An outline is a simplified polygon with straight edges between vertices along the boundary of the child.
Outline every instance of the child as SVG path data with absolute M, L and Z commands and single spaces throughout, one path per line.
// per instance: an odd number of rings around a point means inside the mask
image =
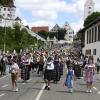
M 17 82 L 19 70 L 19 67 L 17 63 L 16 64 L 16 60 L 12 60 L 11 75 L 11 77 L 13 90 L 14 91 L 18 92 Z
M 66 76 L 66 79 L 64 85 L 68 88 L 68 92 L 71 93 L 73 92 L 73 88 L 75 76 L 74 71 L 72 67 L 72 65 L 71 63 L 69 69 L 68 67 L 68 72 Z

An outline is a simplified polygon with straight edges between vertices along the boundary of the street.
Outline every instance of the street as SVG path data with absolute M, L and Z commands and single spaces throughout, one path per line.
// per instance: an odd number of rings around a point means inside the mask
M 44 78 L 38 77 L 38 74 L 37 76 L 35 72 L 34 76 L 32 72 L 31 77 L 31 78 L 27 83 L 23 83 L 22 80 L 19 79 L 18 82 L 19 92 L 13 92 L 12 89 L 10 77 L 10 75 L 6 76 L 5 77 L 0 79 L 0 100 L 100 100 L 100 75 L 97 75 L 96 73 L 94 80 L 93 89 L 93 93 L 88 93 L 84 92 L 86 91 L 86 86 L 84 80 L 85 79 L 76 79 L 74 88 L 74 92 L 72 93 L 68 93 L 66 89 L 67 88 L 63 86 L 63 85 L 65 78 L 66 75 L 64 71 L 64 73 L 63 77 L 62 77 L 60 82 L 57 84 L 52 83 L 51 88 L 51 90 L 50 91 L 44 90 L 45 85 L 43 79 Z

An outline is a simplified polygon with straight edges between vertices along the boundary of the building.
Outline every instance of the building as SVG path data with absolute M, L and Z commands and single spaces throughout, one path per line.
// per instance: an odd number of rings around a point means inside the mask
M 93 0 L 86 0 L 86 2 L 84 6 L 84 19 L 85 19 L 94 12 L 94 6 L 95 4 Z
M 40 26 L 36 27 L 32 27 L 32 29 L 31 30 L 36 33 L 40 32 L 41 31 L 49 32 L 49 27 L 47 26 Z
M 95 63 L 98 57 L 99 59 L 100 57 L 100 17 L 99 17 L 96 19 L 88 25 L 88 26 L 81 30 L 81 32 L 85 34 L 84 37 L 85 35 L 85 39 L 84 43 L 85 45 L 83 49 L 83 54 L 85 55 L 89 55 L 87 56 L 93 55 Z
M 0 5 L 0 27 L 4 27 L 4 26 L 8 27 L 12 27 L 16 22 L 19 23 L 21 23 L 21 19 L 20 18 L 16 16 L 16 6 L 13 5 L 15 4 L 12 4 L 8 5 Z
M 63 25 L 63 29 L 67 30 L 66 31 L 65 40 L 69 41 L 68 42 L 68 43 L 72 43 L 73 41 L 74 36 L 74 32 L 70 25 L 69 26 L 68 22 L 65 22 L 64 27 Z
M 66 34 L 65 37 L 64 37 L 67 42 L 68 43 L 72 43 L 73 41 L 74 36 L 74 32 L 72 28 L 71 27 L 68 22 L 64 22 L 66 23 L 62 26 L 64 27 L 60 27 L 57 23 L 50 31 L 51 32 L 58 32 L 59 29 L 65 29 L 66 30 Z
M 60 28 L 61 27 L 57 24 L 49 31 L 52 32 L 58 32 L 58 31 Z

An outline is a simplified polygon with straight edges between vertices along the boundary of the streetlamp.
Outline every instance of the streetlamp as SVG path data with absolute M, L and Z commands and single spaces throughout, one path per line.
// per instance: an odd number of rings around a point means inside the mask
M 5 31 L 4 34 L 4 54 L 6 51 L 6 20 L 7 19 L 3 18 L 5 23 L 4 26 Z
M 3 20 L 4 20 L 4 43 L 3 48 L 5 54 L 6 48 L 6 20 L 2 15 L 1 12 L 2 9 L 1 8 L 2 8 L 4 7 L 0 6 L 0 17 L 1 15 Z

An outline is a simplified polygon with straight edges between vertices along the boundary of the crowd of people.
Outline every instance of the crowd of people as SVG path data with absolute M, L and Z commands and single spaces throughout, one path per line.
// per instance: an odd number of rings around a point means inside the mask
M 83 55 L 75 54 L 71 52 L 65 48 L 53 48 L 49 50 L 40 50 L 34 51 L 24 52 L 20 54 L 7 54 L 5 55 L 1 54 L 0 59 L 0 67 L 1 75 L 5 75 L 6 74 L 11 73 L 12 86 L 14 91 L 18 91 L 17 81 L 19 77 L 24 81 L 22 82 L 28 82 L 26 81 L 30 79 L 30 74 L 33 73 L 37 73 L 39 77 L 42 76 L 44 77 L 44 81 L 46 85 L 45 89 L 48 90 L 52 89 L 51 88 L 51 81 L 56 84 L 60 81 L 61 77 L 64 73 L 62 72 L 65 70 L 67 74 L 64 82 L 64 87 L 65 85 L 68 89 L 68 92 L 72 93 L 73 91 L 74 84 L 74 80 L 79 79 L 82 77 L 84 77 L 84 81 L 85 79 L 87 86 L 87 90 L 85 91 L 91 93 L 92 91 L 93 75 L 94 77 L 96 67 L 94 66 L 97 66 L 97 73 L 99 73 L 100 65 L 100 61 L 98 58 L 96 64 L 94 64 L 93 58 L 92 56 L 88 57 L 86 56 L 85 58 Z M 66 66 L 66 70 L 65 68 Z

